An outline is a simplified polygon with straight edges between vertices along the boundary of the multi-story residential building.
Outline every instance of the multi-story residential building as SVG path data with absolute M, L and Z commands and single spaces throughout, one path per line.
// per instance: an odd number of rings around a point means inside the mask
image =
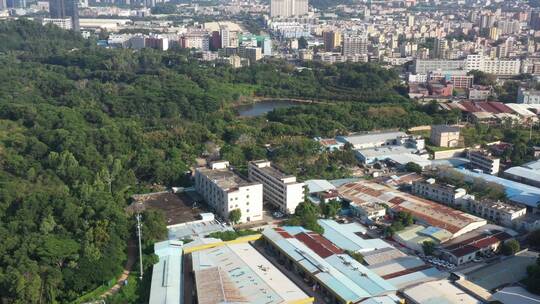
M 229 26 L 223 25 L 225 26 L 221 26 L 219 31 L 220 39 L 220 47 L 222 48 L 229 47 L 231 46 L 230 42 L 230 31 L 228 27 Z
M 285 17 L 302 16 L 308 14 L 308 0 L 271 0 L 270 7 L 270 13 L 271 17 Z
M 55 25 L 62 29 L 67 30 L 71 30 L 72 28 L 72 22 L 71 17 L 66 17 L 68 18 L 43 18 L 42 21 L 42 25 L 51 24 Z
M 208 51 L 210 48 L 210 37 L 206 31 L 192 31 L 182 35 L 180 43 L 182 48 L 191 48 L 198 49 L 202 51 Z
M 230 169 L 228 161 L 212 162 L 208 168 L 197 168 L 195 172 L 195 189 L 216 212 L 227 220 L 230 212 L 237 209 L 241 210 L 241 217 L 240 222 L 248 222 L 262 220 L 263 194 L 263 184 L 256 182 L 249 182 Z
M 344 35 L 342 43 L 342 54 L 345 56 L 355 55 L 362 54 L 367 54 L 368 48 L 368 40 L 367 35 L 363 34 L 348 34 Z
M 258 47 L 240 47 L 239 49 L 239 53 L 240 57 L 246 58 L 249 59 L 250 63 L 254 63 L 262 58 L 262 49 Z
M 465 64 L 465 60 L 439 60 L 419 59 L 414 60 L 414 72 L 417 74 L 426 74 L 429 72 L 439 70 L 447 71 L 452 70 L 459 70 L 464 68 Z
M 530 25 L 531 29 L 536 30 L 540 30 L 540 11 L 536 10 L 535 10 L 531 12 L 530 21 Z
M 520 87 L 518 91 L 517 102 L 517 103 L 528 104 L 540 104 L 540 91 L 536 90 L 530 90 L 523 88 Z
M 78 31 L 80 30 L 78 5 L 79 1 L 75 0 L 49 0 L 49 4 L 50 16 L 53 19 L 65 19 L 70 18 L 71 25 L 71 29 Z
M 461 188 L 457 188 L 451 185 L 437 183 L 435 179 L 431 178 L 424 181 L 417 181 L 413 183 L 412 189 L 412 193 L 419 196 L 430 199 L 434 201 L 442 203 L 447 205 L 454 206 L 458 205 L 460 198 L 466 195 L 466 191 Z
M 329 52 L 333 51 L 341 45 L 341 33 L 337 31 L 332 30 L 330 31 L 323 31 L 323 38 L 325 51 Z
M 296 206 L 304 200 L 304 183 L 297 182 L 296 177 L 291 175 L 284 174 L 281 170 L 272 165 L 270 161 L 264 160 L 250 162 L 248 166 L 248 176 L 251 181 L 261 183 L 263 184 L 264 201 L 273 205 L 286 213 L 294 213 Z
M 479 169 L 486 173 L 494 175 L 498 173 L 500 168 L 500 159 L 492 156 L 491 154 L 481 150 L 469 150 L 468 153 L 468 159 L 469 157 L 471 167 L 475 169 Z
M 460 128 L 455 126 L 443 125 L 434 125 L 431 127 L 430 142 L 434 145 L 440 147 L 456 147 L 459 145 L 460 133 Z
M 443 59 L 445 59 L 447 57 L 448 45 L 448 41 L 445 39 L 436 38 L 435 41 L 434 46 L 434 50 L 432 54 L 434 58 Z
M 499 201 L 483 200 L 478 200 L 472 195 L 466 195 L 460 199 L 460 205 L 466 209 L 470 213 L 483 218 L 494 222 L 497 224 L 509 227 L 512 227 L 516 220 L 526 214 L 526 207 L 511 204 Z
M 507 75 L 518 75 L 520 72 L 521 64 L 521 60 L 517 59 L 512 60 L 492 59 L 480 54 L 473 55 L 468 55 L 465 61 L 465 69 L 468 71 L 474 70 L 478 70 L 487 73 L 504 76 Z
M 432 71 L 429 75 L 429 81 L 442 81 L 451 82 L 454 88 L 466 89 L 472 86 L 474 76 L 468 75 L 466 71 L 458 70 L 452 71 Z

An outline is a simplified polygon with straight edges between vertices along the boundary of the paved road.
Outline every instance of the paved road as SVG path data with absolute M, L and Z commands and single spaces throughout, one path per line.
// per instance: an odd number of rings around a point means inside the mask
M 321 294 L 312 290 L 303 280 L 300 276 L 293 272 L 285 268 L 284 265 L 279 264 L 276 258 L 268 254 L 263 247 L 257 244 L 252 243 L 252 246 L 268 260 L 277 268 L 289 279 L 295 283 L 298 287 L 308 295 L 315 298 L 314 304 L 325 304 L 325 303 Z
M 114 284 L 111 288 L 101 295 L 101 298 L 106 298 L 115 294 L 124 286 L 124 282 L 128 277 L 131 271 L 131 269 L 137 258 L 137 246 L 134 240 L 130 239 L 128 242 L 127 252 L 128 256 L 127 257 L 127 261 L 123 272 L 117 280 L 115 286 Z

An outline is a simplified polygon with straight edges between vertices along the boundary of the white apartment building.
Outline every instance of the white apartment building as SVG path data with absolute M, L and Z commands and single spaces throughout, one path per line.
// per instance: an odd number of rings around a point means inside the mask
M 480 150 L 470 150 L 468 153 L 468 157 L 470 161 L 470 165 L 475 169 L 479 169 L 486 173 L 494 175 L 498 173 L 500 168 L 500 159 L 494 157 L 490 154 Z
M 192 48 L 197 49 L 203 51 L 209 51 L 210 47 L 210 40 L 208 34 L 205 32 L 190 32 L 188 33 L 187 33 L 181 37 L 181 46 L 184 48 Z
M 367 35 L 363 34 L 348 34 L 343 36 L 342 43 L 342 54 L 345 56 L 363 54 L 367 54 L 368 50 L 368 40 Z
M 487 73 L 498 75 L 516 75 L 520 74 L 521 60 L 517 59 L 513 60 L 489 59 L 491 58 L 481 55 L 468 55 L 465 61 L 465 69 L 468 71 L 474 70 L 478 70 Z
M 466 195 L 466 191 L 461 188 L 456 188 L 455 186 L 436 183 L 436 179 L 431 178 L 424 181 L 417 181 L 413 183 L 412 190 L 413 194 L 438 202 L 451 206 L 455 206 L 459 204 L 459 199 Z
M 216 212 L 218 214 L 227 220 L 230 212 L 236 209 L 240 209 L 241 213 L 241 217 L 240 222 L 248 222 L 262 220 L 263 208 L 263 185 L 260 183 L 247 181 L 229 169 L 229 161 L 213 162 L 208 168 L 197 168 L 195 174 L 195 189 Z
M 466 195 L 460 199 L 461 204 L 470 213 L 504 226 L 513 227 L 514 222 L 519 218 L 525 216 L 526 212 L 526 207 L 519 206 L 498 201 L 497 202 L 488 200 L 476 200 L 473 195 Z
M 463 69 L 465 65 L 465 60 L 440 60 L 418 59 L 414 60 L 414 72 L 417 74 L 426 74 L 429 72 L 439 70 L 446 71 Z
M 66 17 L 68 18 L 43 18 L 42 21 L 42 25 L 51 24 L 55 25 L 62 29 L 67 30 L 71 30 L 72 28 L 72 24 L 71 17 Z
M 270 7 L 270 17 L 285 17 L 302 16 L 308 14 L 308 0 L 271 0 Z
M 517 103 L 526 104 L 540 104 L 540 91 L 534 90 L 528 90 L 523 88 L 519 88 L 518 93 L 517 99 Z
M 304 183 L 297 182 L 296 177 L 295 176 L 287 175 L 272 165 L 270 161 L 264 160 L 250 162 L 248 166 L 248 176 L 251 181 L 261 183 L 264 185 L 263 189 L 264 201 L 269 203 L 279 208 L 282 212 L 289 213 L 294 213 L 296 206 L 304 200 Z

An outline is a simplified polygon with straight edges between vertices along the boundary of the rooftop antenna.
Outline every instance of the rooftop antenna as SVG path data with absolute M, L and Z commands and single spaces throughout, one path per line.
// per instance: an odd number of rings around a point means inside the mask
M 142 282 L 143 274 L 143 268 L 142 255 L 141 236 L 141 219 L 142 217 L 140 213 L 137 213 L 136 217 L 137 221 L 137 230 L 139 249 L 140 274 L 139 278 Z

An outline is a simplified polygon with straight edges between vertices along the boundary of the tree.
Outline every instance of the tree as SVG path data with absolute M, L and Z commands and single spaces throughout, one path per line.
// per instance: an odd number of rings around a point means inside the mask
M 405 166 L 405 170 L 409 172 L 412 172 L 420 174 L 422 171 L 422 167 L 416 163 L 412 162 L 408 162 Z
M 474 84 L 481 85 L 492 86 L 496 84 L 496 76 L 492 74 L 490 74 L 477 70 L 472 70 L 467 73 L 468 75 L 472 75 L 474 77 L 473 80 Z
M 540 247 L 540 229 L 538 229 L 533 231 L 527 236 L 527 240 L 530 246 L 538 248 Z
M 518 241 L 513 239 L 503 243 L 501 247 L 501 253 L 508 256 L 517 253 L 520 249 L 520 245 Z
M 167 226 L 165 218 L 164 213 L 160 211 L 151 209 L 147 209 L 142 215 L 142 231 L 143 241 L 147 244 L 152 244 L 158 241 L 163 240 L 167 238 Z M 135 231 L 135 229 L 132 230 Z
M 325 217 L 328 218 L 335 218 L 338 214 L 341 209 L 341 203 L 336 200 L 332 200 L 327 203 L 321 203 L 321 208 Z
M 433 254 L 435 250 L 435 243 L 434 243 L 431 241 L 427 240 L 422 243 L 422 248 L 425 255 L 433 255 Z
M 347 254 L 360 263 L 364 263 L 364 257 L 361 253 L 352 251 L 350 250 L 345 250 L 346 255 Z
M 231 222 L 234 224 L 238 224 L 241 219 L 242 214 L 240 209 L 234 209 L 229 212 L 229 216 L 228 217 L 230 222 Z
M 540 258 L 538 258 L 535 265 L 531 265 L 527 267 L 527 277 L 525 280 L 525 285 L 528 291 L 529 291 L 536 294 L 540 294 Z

